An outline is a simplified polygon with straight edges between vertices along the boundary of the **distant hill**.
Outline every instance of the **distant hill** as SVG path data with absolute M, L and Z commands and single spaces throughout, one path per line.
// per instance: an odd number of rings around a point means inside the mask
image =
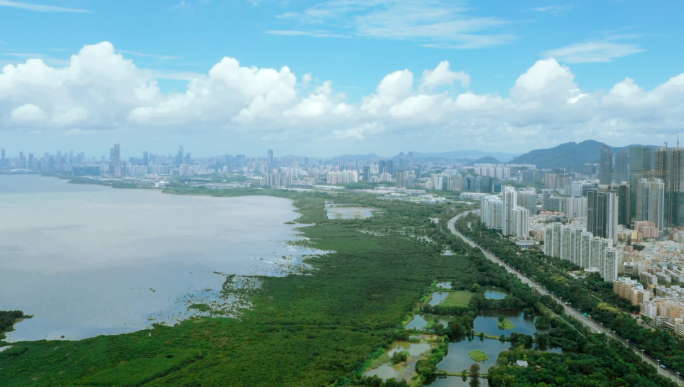
M 442 159 L 449 159 L 456 163 L 470 163 L 478 159 L 485 157 L 490 157 L 495 158 L 497 163 L 502 162 L 506 162 L 519 155 L 499 152 L 487 152 L 475 150 L 458 150 L 460 151 L 455 151 L 436 153 L 427 153 L 413 152 L 414 160 L 434 161 Z M 398 157 L 398 155 L 391 157 L 380 156 L 376 154 L 358 155 L 353 155 L 347 154 L 344 155 L 333 157 L 332 160 L 361 160 L 384 159 L 388 159 Z M 408 160 L 408 152 L 404 152 L 404 158 Z
M 467 164 L 469 165 L 480 164 L 500 164 L 501 162 L 495 158 L 494 158 L 490 156 L 486 156 L 471 162 Z
M 431 158 L 432 159 L 460 159 L 472 161 L 487 156 L 493 157 L 503 162 L 507 162 L 519 155 L 516 154 L 497 152 L 488 152 L 476 150 L 458 150 L 460 151 L 455 151 L 436 153 L 424 153 L 414 152 L 414 160 Z
M 385 158 L 374 154 L 368 154 L 366 155 L 345 155 L 334 157 L 333 156 L 332 160 L 363 160 L 380 159 Z
M 510 163 L 519 164 L 534 164 L 539 168 L 552 168 L 563 167 L 568 168 L 589 163 L 598 163 L 600 158 L 600 148 L 606 144 L 592 140 L 587 140 L 580 143 L 573 142 L 565 143 L 549 149 L 538 149 L 514 158 Z M 656 148 L 659 146 L 645 145 L 639 145 L 635 144 L 624 147 L 610 147 L 614 155 L 622 150 L 638 146 L 647 146 Z

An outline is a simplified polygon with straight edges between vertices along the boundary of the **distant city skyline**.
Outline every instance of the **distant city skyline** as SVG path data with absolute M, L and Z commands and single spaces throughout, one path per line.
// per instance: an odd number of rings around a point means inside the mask
M 541 148 L 534 148 L 521 152 L 490 151 L 485 148 L 481 149 L 447 149 L 443 151 L 429 150 L 423 151 L 409 147 L 396 149 L 387 153 L 383 153 L 371 150 L 367 152 L 357 152 L 351 153 L 347 152 L 331 153 L 318 157 L 315 152 L 305 153 L 290 152 L 287 148 L 271 147 L 264 147 L 251 152 L 243 153 L 248 157 L 262 157 L 269 151 L 274 151 L 277 157 L 287 157 L 291 156 L 304 157 L 313 157 L 323 159 L 336 158 L 346 156 L 365 156 L 374 154 L 381 158 L 390 158 L 398 156 L 403 152 L 412 152 L 419 155 L 461 152 L 479 152 L 485 155 L 506 155 L 512 157 L 516 157 Z M 88 158 L 105 156 L 109 158 L 112 142 L 93 145 L 91 149 L 80 148 L 75 145 L 66 144 L 62 147 L 56 146 L 31 146 L 20 148 L 13 147 L 10 142 L 1 142 L 0 149 L 4 150 L 7 158 L 16 157 L 21 153 L 41 155 L 45 153 L 70 152 L 85 153 Z M 150 152 L 161 154 L 175 154 L 186 145 L 179 144 L 164 146 L 163 147 L 152 144 L 134 143 L 124 143 L 120 141 L 114 141 L 114 143 L 120 143 L 125 146 L 121 153 L 121 158 L 139 157 L 145 153 Z M 227 149 L 220 149 L 216 152 L 202 152 L 191 146 L 186 147 L 194 150 L 194 156 L 202 158 L 225 154 L 241 154 L 239 147 L 232 146 Z M 647 144 L 639 144 L 649 147 L 660 147 L 665 145 Z M 476 159 L 483 156 L 463 156 L 462 158 Z M 502 159 L 501 162 L 507 162 L 511 159 Z M 591 139 L 587 139 L 579 141 L 573 141 L 578 143 Z M 460 158 L 458 157 L 444 157 L 448 158 Z M 637 145 L 631 143 L 627 145 Z M 616 145 L 606 144 L 610 146 Z

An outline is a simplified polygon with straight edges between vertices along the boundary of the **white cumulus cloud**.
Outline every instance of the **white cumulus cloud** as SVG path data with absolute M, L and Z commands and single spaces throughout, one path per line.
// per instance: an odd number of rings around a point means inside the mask
M 425 70 L 423 73 L 423 81 L 422 85 L 426 87 L 433 87 L 445 85 L 453 85 L 455 81 L 459 81 L 463 86 L 467 88 L 470 82 L 470 76 L 462 71 L 456 72 L 450 70 L 450 65 L 448 61 L 443 61 L 433 70 Z
M 206 73 L 190 77 L 185 92 L 161 92 L 154 72 L 139 68 L 109 43 L 84 46 L 64 67 L 49 66 L 40 59 L 29 59 L 22 64 L 5 66 L 0 73 L 0 126 L 5 131 L 42 130 L 74 135 L 109 130 L 124 130 L 128 133 L 151 131 L 173 131 L 246 134 L 251 138 L 290 144 L 300 144 L 310 142 L 335 144 L 340 141 L 409 141 L 413 144 L 423 142 L 461 148 L 491 146 L 529 148 L 588 138 L 607 141 L 619 138 L 632 143 L 648 143 L 654 137 L 684 127 L 684 74 L 676 75 L 648 91 L 634 79 L 627 78 L 606 90 L 586 91 L 577 82 L 571 68 L 551 58 L 539 60 L 513 82 L 506 97 L 497 93 L 476 93 L 467 89 L 471 77 L 445 61 L 417 75 L 406 69 L 392 72 L 380 79 L 374 91 L 362 97 L 358 103 L 348 101 L 344 93 L 337 92 L 332 81 L 319 81 L 311 74 L 296 75 L 287 65 L 278 69 L 244 66 L 236 58 L 224 57 Z M 459 88 L 447 87 L 459 83 Z
M 26 104 L 16 108 L 12 110 L 11 114 L 11 118 L 12 122 L 19 124 L 34 124 L 39 123 L 45 120 L 46 116 L 44 111 L 39 107 L 35 105 L 31 104 Z

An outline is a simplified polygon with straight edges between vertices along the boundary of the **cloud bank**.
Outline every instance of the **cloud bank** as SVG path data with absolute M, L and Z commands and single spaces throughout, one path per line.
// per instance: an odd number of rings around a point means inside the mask
M 445 61 L 417 76 L 408 70 L 395 71 L 380 80 L 376 89 L 357 103 L 348 102 L 343 94 L 336 92 L 332 80 L 311 87 L 312 74 L 296 75 L 288 66 L 277 69 L 245 67 L 235 58 L 225 57 L 205 74 L 198 74 L 188 81 L 187 91 L 166 93 L 160 90 L 155 73 L 138 67 L 107 42 L 86 46 L 62 68 L 49 66 L 39 58 L 17 65 L 6 65 L 0 73 L 0 131 L 58 131 L 71 135 L 106 130 L 149 131 L 184 131 L 194 134 L 225 132 L 249 136 L 253 139 L 336 144 L 395 139 L 417 142 L 447 144 L 452 148 L 476 147 L 512 151 L 590 138 L 618 144 L 645 142 L 656 143 L 653 136 L 670 134 L 684 124 L 684 74 L 673 77 L 652 90 L 645 90 L 629 77 L 606 91 L 589 92 L 581 90 L 570 68 L 562 65 L 552 58 L 539 60 L 515 81 L 506 98 L 496 94 L 478 94 L 467 89 L 472 78 Z

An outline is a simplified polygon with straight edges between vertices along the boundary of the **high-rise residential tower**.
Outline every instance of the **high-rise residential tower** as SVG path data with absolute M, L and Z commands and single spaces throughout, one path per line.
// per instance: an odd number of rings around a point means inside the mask
M 538 197 L 535 190 L 524 190 L 517 192 L 517 205 L 521 207 L 525 208 L 529 211 L 529 215 L 537 215 L 537 201 Z
M 502 221 L 502 233 L 507 236 L 512 235 L 515 226 L 514 215 L 513 211 L 517 206 L 517 192 L 514 187 L 508 186 L 504 186 L 502 193 L 503 210 Z
M 599 178 L 600 184 L 608 185 L 612 183 L 612 177 L 611 179 L 612 169 L 612 152 L 609 147 L 605 145 L 601 147 L 600 153 L 600 157 Z
M 615 181 L 618 185 L 623 182 L 629 182 L 629 152 L 626 150 L 621 150 L 615 157 Z
M 637 183 L 637 188 L 636 221 L 649 221 L 655 224 L 659 231 L 663 230 L 665 221 L 664 217 L 665 209 L 665 186 L 661 179 L 653 178 L 640 178 Z
M 630 178 L 630 198 L 631 202 L 630 207 L 630 218 L 636 218 L 637 187 L 637 183 L 640 178 L 645 178 L 652 169 L 652 165 L 651 161 L 652 157 L 652 147 L 632 147 L 630 150 L 630 168 L 629 172 Z

